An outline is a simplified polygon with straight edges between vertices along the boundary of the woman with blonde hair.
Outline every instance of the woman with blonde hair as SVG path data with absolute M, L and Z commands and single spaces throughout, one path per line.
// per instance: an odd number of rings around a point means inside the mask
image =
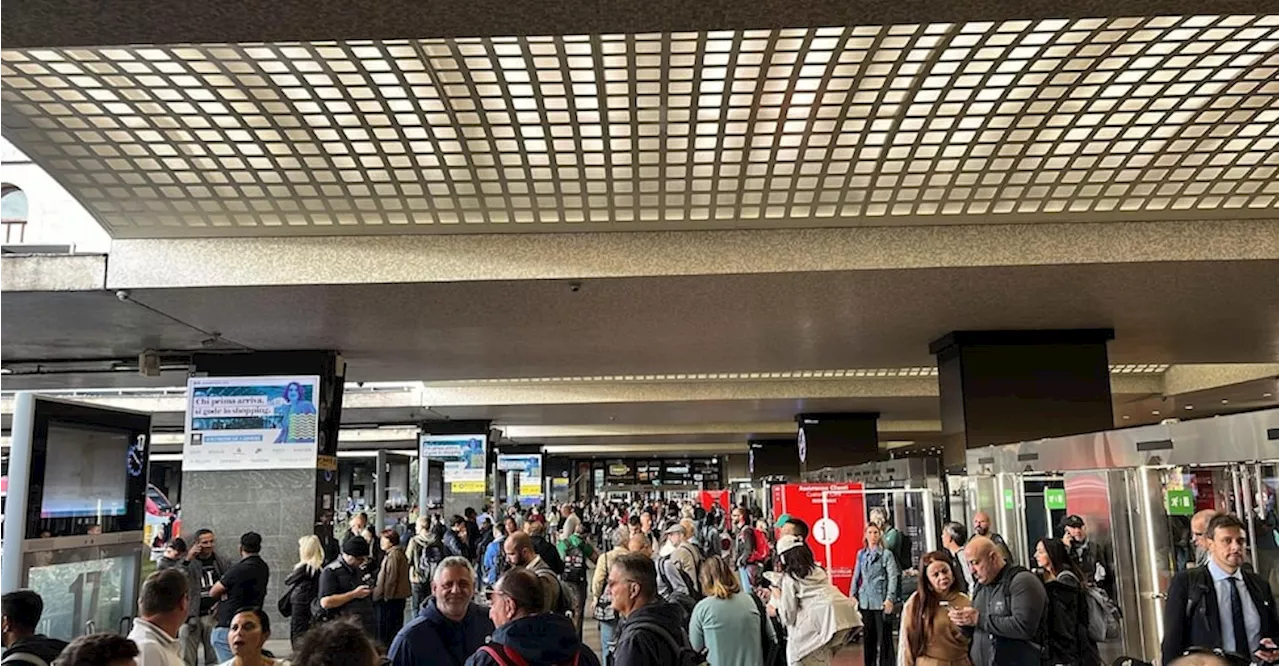
M 286 589 L 285 597 L 277 604 L 283 615 L 284 608 L 289 608 L 290 630 L 290 642 L 296 647 L 302 635 L 312 626 L 311 604 L 318 593 L 318 581 L 324 561 L 324 551 L 320 540 L 315 534 L 302 536 L 298 541 L 299 560 L 285 580 Z
M 777 639 L 772 626 L 768 620 L 763 604 L 749 591 L 742 591 L 736 571 L 720 557 L 711 557 L 704 560 L 699 570 L 699 579 L 706 597 L 697 603 L 691 614 L 689 636 L 693 649 L 707 652 L 706 658 L 708 666 L 759 666 L 764 663 Z

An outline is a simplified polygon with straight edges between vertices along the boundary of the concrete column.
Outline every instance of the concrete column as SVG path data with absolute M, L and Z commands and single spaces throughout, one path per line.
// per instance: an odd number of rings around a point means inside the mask
M 217 551 L 236 560 L 240 535 L 253 530 L 263 536 L 262 556 L 272 571 L 266 606 L 276 626 L 288 628 L 287 620 L 277 616 L 274 601 L 282 593 L 285 576 L 298 559 L 298 538 L 314 532 L 325 542 L 333 539 L 333 509 L 337 487 L 337 473 L 316 467 L 311 469 L 277 469 L 221 471 L 182 471 L 182 523 L 185 537 L 202 528 L 213 529 L 218 539 Z M 335 351 L 285 351 L 220 354 L 197 354 L 192 358 L 195 372 L 213 376 L 319 375 L 320 385 L 316 405 L 319 417 L 318 456 L 336 456 L 346 364 Z
M 879 447 L 877 428 L 878 413 L 852 413 L 819 413 L 799 414 L 796 418 L 799 425 L 798 437 L 803 443 L 803 453 L 802 471 L 806 472 L 826 468 L 843 467 L 882 459 Z
M 930 344 L 930 352 L 937 356 L 943 433 L 945 438 L 944 463 L 947 467 L 963 466 L 966 448 L 1113 429 L 1114 423 L 1106 343 L 1115 337 L 1112 329 L 1076 329 L 1020 331 L 955 331 Z
M 374 531 L 375 536 L 385 529 L 386 510 L 385 505 L 387 498 L 387 474 L 388 470 L 387 459 L 387 454 L 383 449 L 376 452 L 375 460 L 374 501 Z
M 792 482 L 800 479 L 800 465 L 796 439 L 790 438 L 749 439 L 748 463 L 751 477 L 753 481 L 766 477 L 783 476 Z

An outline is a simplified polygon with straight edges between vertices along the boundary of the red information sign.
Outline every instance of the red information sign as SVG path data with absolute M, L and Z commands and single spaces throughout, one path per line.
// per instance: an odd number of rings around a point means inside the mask
M 704 490 L 698 492 L 698 501 L 704 510 L 709 511 L 713 504 L 719 504 L 723 512 L 725 522 L 724 529 L 729 530 L 731 521 L 730 510 L 730 491 L 726 490 Z
M 775 520 L 784 513 L 804 521 L 810 528 L 808 544 L 813 551 L 817 563 L 827 569 L 835 585 L 849 595 L 858 550 L 862 547 L 866 515 L 862 486 L 858 483 L 817 483 L 813 484 L 789 484 L 774 486 L 772 490 L 772 506 Z

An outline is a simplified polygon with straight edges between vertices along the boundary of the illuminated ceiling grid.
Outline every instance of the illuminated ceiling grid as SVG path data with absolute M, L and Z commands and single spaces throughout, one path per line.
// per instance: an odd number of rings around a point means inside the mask
M 863 223 L 879 220 L 1000 221 L 1070 215 L 1161 219 L 1175 213 L 1273 215 L 1277 202 L 1277 16 L 1193 16 L 623 35 L 2 51 L 5 135 L 59 178 L 117 236 L 279 233 L 287 227 L 329 228 L 331 232 L 564 229 L 587 224 L 620 229 Z

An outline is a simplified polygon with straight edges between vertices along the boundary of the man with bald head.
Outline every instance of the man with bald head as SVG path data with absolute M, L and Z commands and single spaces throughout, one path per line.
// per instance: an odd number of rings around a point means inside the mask
M 1219 514 L 1215 509 L 1205 509 L 1194 514 L 1190 522 L 1192 541 L 1195 551 L 1195 559 L 1194 566 L 1206 566 L 1209 560 L 1209 549 L 1211 541 L 1207 535 L 1207 529 L 1211 520 Z
M 992 526 L 993 524 L 989 514 L 984 511 L 978 511 L 973 518 L 973 534 L 976 536 L 982 536 L 988 538 L 1001 550 L 1003 555 L 1006 560 L 1011 560 L 1012 556 L 1011 552 L 1006 542 L 1001 535 L 993 531 Z
M 561 592 L 559 578 L 555 572 L 535 551 L 534 542 L 526 532 L 517 531 L 507 536 L 503 543 L 503 549 L 506 560 L 512 567 L 524 567 L 537 576 L 544 589 L 542 612 L 548 612 L 557 606 Z
M 1023 567 L 1008 563 L 1001 549 L 987 536 L 974 536 L 965 546 L 964 555 L 972 570 L 977 587 L 973 594 L 971 607 L 949 610 L 950 620 L 971 638 L 970 656 L 974 666 L 1040 666 L 1039 633 L 1047 599 L 1045 589 L 1039 578 Z

